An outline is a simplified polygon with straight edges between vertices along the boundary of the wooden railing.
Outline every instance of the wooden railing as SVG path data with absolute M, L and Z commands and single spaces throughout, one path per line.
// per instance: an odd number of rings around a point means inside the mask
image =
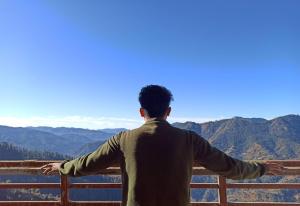
M 45 188 L 60 189 L 60 201 L 0 201 L 0 205 L 11 206 L 118 206 L 122 203 L 115 201 L 74 201 L 69 199 L 69 189 L 78 188 L 84 189 L 89 188 L 105 189 L 122 188 L 122 183 L 70 183 L 68 176 L 60 176 L 60 183 L 0 183 L 0 189 L 18 189 Z M 217 176 L 218 179 L 218 183 L 191 183 L 190 187 L 194 189 L 218 189 L 219 202 L 192 202 L 191 206 L 261 206 L 296 206 L 294 205 L 300 206 L 300 203 L 294 202 L 227 202 L 227 189 L 300 189 L 300 183 L 227 183 L 225 177 Z M 43 165 L 53 161 L 41 161 L 29 160 L 27 161 L 0 161 L 0 175 L 41 175 L 41 171 L 39 168 Z M 274 162 L 281 163 L 287 169 L 280 175 L 287 176 L 300 176 L 300 160 L 288 160 L 284 161 L 280 160 L 274 160 L 270 162 Z M 195 164 L 193 171 L 193 175 L 217 175 Z M 117 167 L 112 167 L 102 171 L 101 174 L 108 174 L 113 175 L 120 174 L 120 169 Z

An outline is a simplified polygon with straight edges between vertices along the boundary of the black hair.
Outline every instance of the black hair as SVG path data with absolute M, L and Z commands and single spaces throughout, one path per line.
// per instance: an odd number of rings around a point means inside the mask
M 170 102 L 173 100 L 173 96 L 171 92 L 166 88 L 162 86 L 158 85 L 148 85 L 144 87 L 140 90 L 139 97 L 139 101 L 142 108 L 146 110 L 148 115 L 150 118 L 157 117 L 163 117 L 169 106 L 170 106 Z

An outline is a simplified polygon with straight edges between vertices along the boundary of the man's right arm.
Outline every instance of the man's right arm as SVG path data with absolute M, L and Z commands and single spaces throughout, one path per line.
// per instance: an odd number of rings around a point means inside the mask
M 121 155 L 120 147 L 119 142 L 122 132 L 112 137 L 108 140 L 95 151 L 86 155 L 82 156 L 72 160 L 67 160 L 61 163 L 51 163 L 44 166 L 40 168 L 45 171 L 42 172 L 47 175 L 53 174 L 57 172 L 61 175 L 78 176 L 97 174 L 101 170 L 106 168 L 112 164 L 118 161 Z
M 101 170 L 106 168 L 112 164 L 113 163 L 117 161 L 121 154 L 120 147 L 119 143 L 120 137 L 122 133 L 119 133 L 108 140 L 96 150 L 93 152 L 83 156 L 77 158 L 70 161 L 66 161 L 61 164 L 59 168 L 59 172 L 61 175 L 80 176 L 95 174 Z
M 233 158 L 229 156 L 223 152 L 212 146 L 211 146 L 209 142 L 194 132 L 191 132 L 192 139 L 193 143 L 194 156 L 194 160 L 199 163 L 204 167 L 218 174 L 231 179 L 241 179 L 256 178 L 262 176 L 266 171 L 264 164 L 256 162 L 246 162 Z

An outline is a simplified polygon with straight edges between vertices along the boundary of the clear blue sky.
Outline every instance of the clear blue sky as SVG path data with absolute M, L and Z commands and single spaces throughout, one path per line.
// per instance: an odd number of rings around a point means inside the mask
M 173 103 L 173 117 L 185 119 L 217 119 L 235 116 L 272 118 L 277 116 L 300 113 L 300 1 L 253 0 L 249 1 L 90 1 L 4 1 L 0 1 L 0 114 L 1 124 L 5 124 L 6 118 L 23 121 L 34 117 L 59 119 L 74 116 L 91 120 L 104 117 L 109 118 L 139 120 L 137 95 L 141 87 L 148 84 L 162 84 L 173 92 L 175 99 Z

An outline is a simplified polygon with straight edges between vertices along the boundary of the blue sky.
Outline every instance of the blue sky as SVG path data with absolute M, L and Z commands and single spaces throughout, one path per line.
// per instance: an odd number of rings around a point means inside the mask
M 148 84 L 162 84 L 173 92 L 175 100 L 172 104 L 173 109 L 171 121 L 183 121 L 190 120 L 200 122 L 236 116 L 273 118 L 285 114 L 300 114 L 300 23 L 300 1 L 253 0 L 248 1 L 85 1 L 0 1 L 0 96 L 0 124 L 19 126 L 35 125 L 70 126 L 93 128 L 116 127 L 137 127 L 141 122 L 137 112 L 139 108 L 137 97 L 141 87 Z

